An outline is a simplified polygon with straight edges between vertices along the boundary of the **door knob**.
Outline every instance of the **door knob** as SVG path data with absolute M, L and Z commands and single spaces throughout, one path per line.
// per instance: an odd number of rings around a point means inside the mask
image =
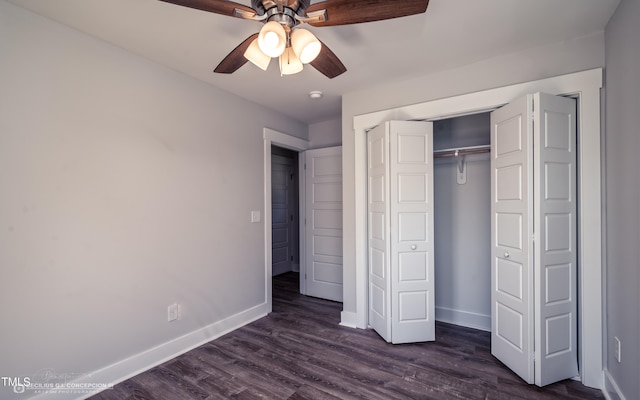
M 504 255 L 505 258 L 509 258 L 510 256 L 509 252 L 505 252 Z
M 414 243 L 412 246 L 411 244 L 411 249 L 414 250 L 418 249 L 417 248 L 417 247 Z

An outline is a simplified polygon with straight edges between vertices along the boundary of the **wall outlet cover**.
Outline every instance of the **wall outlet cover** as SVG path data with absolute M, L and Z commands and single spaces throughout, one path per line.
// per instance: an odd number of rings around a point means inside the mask
M 174 321 L 178 319 L 179 317 L 179 305 L 176 303 L 169 305 L 167 311 L 167 316 L 168 322 Z

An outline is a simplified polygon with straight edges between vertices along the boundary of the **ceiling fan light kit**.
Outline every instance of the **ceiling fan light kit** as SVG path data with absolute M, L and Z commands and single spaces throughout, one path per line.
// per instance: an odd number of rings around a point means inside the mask
M 258 37 L 258 42 L 260 50 L 266 55 L 270 57 L 279 57 L 285 50 L 287 43 L 287 33 L 282 25 L 275 21 L 270 21 L 263 26 Z
M 279 58 L 279 62 L 281 75 L 290 75 L 298 73 L 303 70 L 303 65 L 302 63 L 291 47 L 287 47 L 284 52 Z
M 303 64 L 307 64 L 313 61 L 320 53 L 322 46 L 319 40 L 309 31 L 305 29 L 295 29 L 291 35 L 291 43 L 293 50 L 298 56 Z
M 271 61 L 271 57 L 262 52 L 260 48 L 258 43 L 258 39 L 254 39 L 244 53 L 244 57 L 255 65 L 262 69 L 266 71 Z
M 259 34 L 255 34 L 246 39 L 226 56 L 215 69 L 216 73 L 232 73 L 249 61 L 265 71 L 268 67 L 271 58 L 279 57 L 280 75 L 288 75 L 300 72 L 305 64 L 309 64 L 327 77 L 331 79 L 346 72 L 346 68 L 334 53 L 312 33 L 305 29 L 297 28 L 301 23 L 317 27 L 345 25 L 386 20 L 424 13 L 430 0 L 405 0 L 401 1 L 379 0 L 326 0 L 311 4 L 311 0 L 251 0 L 252 7 L 226 0 L 159 0 L 164 2 L 223 15 L 265 23 Z
M 281 75 L 291 75 L 302 71 L 303 65 L 312 62 L 319 54 L 322 46 L 319 40 L 310 31 L 303 29 L 296 29 L 292 31 L 292 27 L 274 20 L 266 23 L 261 30 L 257 39 L 258 45 L 258 50 L 262 52 L 264 56 L 274 58 L 279 56 L 279 63 Z M 268 66 L 269 62 L 255 53 L 255 48 L 252 44 L 244 53 L 244 57 L 265 71 Z M 292 18 L 285 15 L 286 18 L 278 19 L 284 21 L 292 21 Z

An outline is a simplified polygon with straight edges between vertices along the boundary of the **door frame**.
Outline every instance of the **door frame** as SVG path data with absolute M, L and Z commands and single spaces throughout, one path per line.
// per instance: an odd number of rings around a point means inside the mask
M 299 188 L 304 187 L 305 179 L 303 171 L 304 163 L 303 152 L 308 149 L 310 144 L 307 140 L 296 137 L 268 128 L 263 128 L 264 150 L 264 163 L 263 167 L 264 173 L 264 230 L 265 244 L 264 248 L 265 276 L 265 302 L 267 306 L 267 313 L 272 313 L 272 208 L 271 187 L 272 181 L 271 177 L 272 169 L 271 146 L 274 145 L 299 152 Z M 302 277 L 306 269 L 306 264 L 303 257 L 305 256 L 304 247 L 304 229 L 299 229 L 300 237 L 299 243 L 300 271 Z M 299 215 L 305 215 L 305 208 L 304 195 L 303 191 L 299 190 Z M 305 218 L 299 218 L 301 227 Z
M 580 376 L 583 384 L 591 387 L 602 388 L 604 383 L 603 364 L 603 292 L 602 231 L 601 132 L 601 104 L 600 93 L 603 81 L 603 68 L 591 70 L 523 83 L 360 115 L 353 117 L 355 141 L 354 157 L 355 169 L 355 286 L 356 297 L 355 312 L 342 311 L 342 325 L 367 328 L 367 268 L 366 239 L 366 132 L 386 120 L 435 120 L 492 111 L 527 93 L 543 92 L 554 95 L 570 96 L 577 99 L 578 113 L 578 216 L 578 314 L 579 360 Z M 346 285 L 344 290 L 355 289 Z M 345 283 L 349 277 L 345 276 Z

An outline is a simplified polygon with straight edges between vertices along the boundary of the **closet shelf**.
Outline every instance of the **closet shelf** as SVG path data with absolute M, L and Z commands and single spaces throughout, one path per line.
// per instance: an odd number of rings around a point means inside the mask
M 472 146 L 457 148 L 446 149 L 438 150 L 434 151 L 434 158 L 463 156 L 467 155 L 476 154 L 489 153 L 491 149 L 490 145 L 484 145 L 482 146 Z

